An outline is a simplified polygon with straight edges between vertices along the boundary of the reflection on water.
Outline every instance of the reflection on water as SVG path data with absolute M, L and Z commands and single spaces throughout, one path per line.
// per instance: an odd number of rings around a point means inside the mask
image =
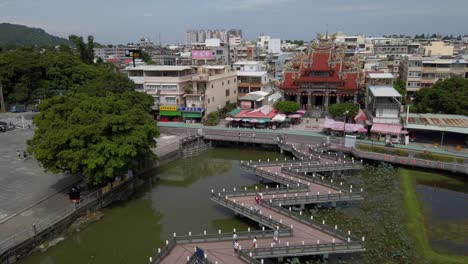
M 203 155 L 195 158 L 174 161 L 156 169 L 152 174 L 160 180 L 148 181 L 138 194 L 131 200 L 103 210 L 104 218 L 75 234 L 47 252 L 32 256 L 21 262 L 26 264 L 91 263 L 146 263 L 155 250 L 163 245 L 165 240 L 171 238 L 174 232 L 180 235 L 186 234 L 190 231 L 194 234 L 206 232 L 216 232 L 220 229 L 227 232 L 235 228 L 239 230 L 246 230 L 249 226 L 256 228 L 250 221 L 234 217 L 233 212 L 220 206 L 210 200 L 210 190 L 254 185 L 258 183 L 258 179 L 253 175 L 242 171 L 239 166 L 239 160 L 276 158 L 281 158 L 281 154 L 251 150 L 227 149 L 214 149 Z
M 427 229 L 431 246 L 434 250 L 447 253 L 468 255 L 468 184 L 465 182 L 457 181 L 441 175 L 437 180 L 425 181 L 418 181 L 415 187 L 422 203 L 426 221 Z

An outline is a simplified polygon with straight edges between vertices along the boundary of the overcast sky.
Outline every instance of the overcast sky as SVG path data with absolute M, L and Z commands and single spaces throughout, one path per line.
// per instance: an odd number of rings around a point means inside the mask
M 0 22 L 7 22 L 42 28 L 51 34 L 66 37 L 70 34 L 83 35 L 94 35 L 96 40 L 104 44 L 113 43 L 124 43 L 137 41 L 141 36 L 146 36 L 157 43 L 159 32 L 163 43 L 183 43 L 185 29 L 238 28 L 243 30 L 244 38 L 252 39 L 262 33 L 283 39 L 300 39 L 309 40 L 314 38 L 316 32 L 325 32 L 327 23 L 329 32 L 342 31 L 349 34 L 360 33 L 375 36 L 386 34 L 442 33 L 455 35 L 468 33 L 468 0 L 308 0 L 124 0 L 0 0 Z

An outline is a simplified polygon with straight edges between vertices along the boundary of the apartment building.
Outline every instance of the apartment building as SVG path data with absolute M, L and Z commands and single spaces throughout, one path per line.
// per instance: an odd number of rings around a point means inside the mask
M 400 124 L 401 99 L 402 97 L 393 86 L 394 76 L 389 73 L 368 73 L 366 76 L 366 98 L 365 107 L 368 118 L 374 124 Z
M 225 65 L 205 65 L 198 68 L 196 74 L 192 78 L 192 91 L 188 91 L 185 95 L 186 103 L 186 107 L 203 107 L 205 114 L 217 111 L 228 103 L 237 103 L 237 76 L 235 71 L 231 71 L 229 66 Z
M 365 50 L 365 37 L 361 35 L 349 36 L 346 35 L 342 33 L 337 33 L 336 38 L 336 42 L 345 46 L 345 53 L 347 56 L 351 56 L 360 52 L 360 51 Z
M 259 91 L 263 91 L 270 92 L 271 88 L 270 79 L 267 72 L 263 70 L 263 63 L 258 61 L 241 61 L 233 64 L 234 69 L 236 70 L 237 76 L 237 84 L 238 90 L 237 94 L 239 98 L 240 97 L 251 92 Z
M 154 106 L 155 114 L 158 115 L 162 118 L 173 119 L 178 119 L 182 118 L 182 113 L 180 110 L 181 107 L 186 107 L 184 94 L 185 95 L 186 91 L 190 91 L 192 84 L 192 78 L 195 74 L 193 68 L 190 66 L 159 66 L 140 66 L 127 68 L 125 71 L 128 73 L 128 77 L 135 83 L 135 88 L 137 91 L 144 92 L 152 96 L 154 100 Z
M 406 56 L 402 61 L 400 69 L 400 78 L 406 82 L 407 86 L 407 92 L 411 94 L 423 88 L 427 88 L 431 87 L 439 80 L 448 78 L 454 76 L 460 76 L 468 79 L 468 60 L 461 57 L 457 58 L 453 57 L 436 57 L 414 56 Z
M 219 39 L 206 39 L 204 43 L 194 43 L 191 45 L 192 51 L 191 50 L 192 62 L 192 66 L 200 66 L 209 64 L 212 65 L 229 65 L 229 51 L 227 43 L 223 42 Z
M 259 36 L 257 42 L 257 46 L 263 49 L 263 52 L 268 53 L 280 53 L 281 51 L 281 40 L 278 38 L 273 38 L 270 36 Z
M 446 43 L 442 41 L 434 41 L 429 44 L 431 45 L 424 46 L 425 53 L 425 56 L 450 56 L 454 55 L 454 46 Z

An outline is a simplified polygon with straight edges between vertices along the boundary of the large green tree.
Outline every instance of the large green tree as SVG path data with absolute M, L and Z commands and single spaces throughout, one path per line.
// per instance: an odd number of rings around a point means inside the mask
M 407 96 L 406 87 L 406 82 L 403 80 L 397 80 L 394 84 L 394 88 L 401 94 L 402 98 L 402 103 L 405 104 L 406 104 L 406 94 Z
M 275 109 L 276 109 L 284 113 L 293 113 L 299 110 L 300 108 L 300 107 L 299 103 L 291 101 L 279 101 L 274 104 Z
M 346 102 L 348 103 L 340 103 L 334 104 L 329 106 L 328 111 L 332 116 L 337 117 L 347 117 L 347 118 L 356 116 L 356 115 L 359 110 L 359 106 L 356 104 L 350 103 Z
M 76 87 L 87 88 L 101 94 L 106 91 L 107 87 L 111 87 L 120 91 L 129 90 L 134 86 L 127 77 L 121 74 L 118 74 L 116 68 L 112 65 L 107 63 L 93 64 L 87 64 L 81 61 L 80 52 L 71 50 L 67 45 L 61 45 L 58 50 L 48 50 L 41 52 L 32 48 L 17 48 L 0 51 L 0 82 L 3 86 L 4 94 L 6 100 L 8 104 L 20 103 L 21 104 L 29 104 L 38 99 L 44 99 L 63 94 L 69 90 L 74 90 Z
M 107 92 L 105 95 L 99 96 L 78 90 L 42 101 L 39 106 L 40 114 L 34 117 L 34 123 L 37 127 L 33 139 L 28 141 L 29 149 L 45 169 L 54 172 L 65 172 L 84 175 L 88 183 L 94 185 L 102 184 L 124 174 L 128 169 L 137 168 L 145 161 L 155 156 L 150 149 L 156 146 L 155 138 L 159 135 L 156 124 L 149 114 L 150 108 L 153 102 L 151 96 L 133 91 L 118 93 Z
M 415 95 L 415 108 L 418 113 L 436 113 L 453 114 L 468 115 L 468 80 L 460 77 L 454 77 L 448 79 L 439 81 L 431 88 L 424 88 L 418 91 Z

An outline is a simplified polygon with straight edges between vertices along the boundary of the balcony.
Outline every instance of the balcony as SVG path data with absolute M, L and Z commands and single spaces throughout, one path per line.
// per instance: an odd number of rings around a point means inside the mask
M 264 85 L 262 83 L 258 83 L 244 82 L 238 82 L 238 87 L 243 88 L 253 87 L 254 88 L 260 88 Z
M 143 84 L 145 79 L 144 78 L 146 77 L 136 76 L 129 76 L 129 79 L 133 81 L 136 84 Z
M 144 78 L 144 82 L 147 83 L 151 82 L 154 83 L 165 83 L 163 82 L 170 83 L 175 83 L 191 81 L 193 75 L 185 75 L 187 76 L 171 77 L 152 76 L 147 76 L 142 78 Z
M 209 81 L 209 76 L 206 74 L 197 74 L 199 75 L 192 76 L 192 81 L 199 82 L 204 82 Z

